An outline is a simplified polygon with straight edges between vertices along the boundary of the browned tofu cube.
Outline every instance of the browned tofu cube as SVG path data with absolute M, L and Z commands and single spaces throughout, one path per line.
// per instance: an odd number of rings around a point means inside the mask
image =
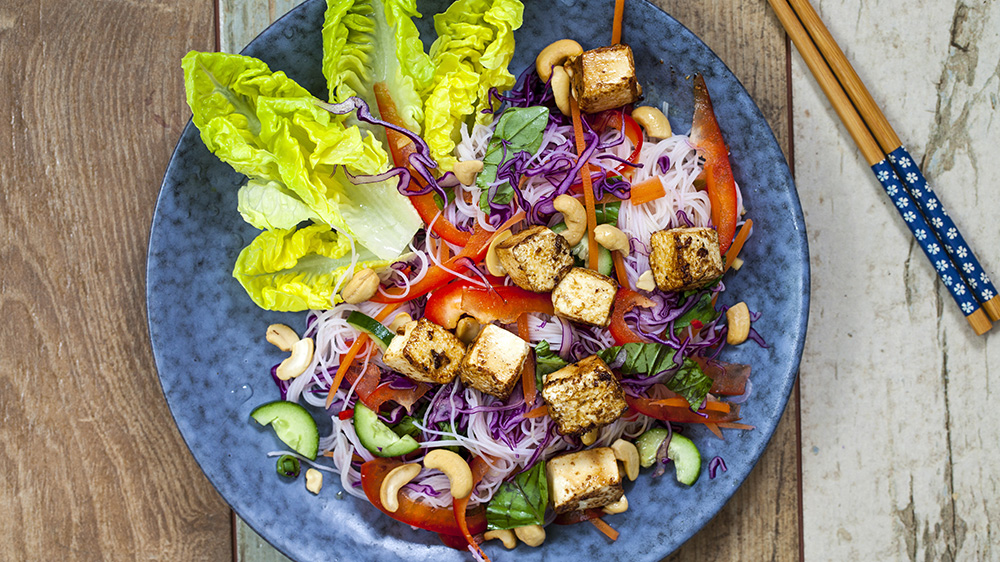
M 651 237 L 650 267 L 658 288 L 663 291 L 676 291 L 697 289 L 706 286 L 723 274 L 723 263 L 716 229 L 697 227 L 695 228 L 681 228 L 654 232 Z
M 530 350 L 528 343 L 516 335 L 494 324 L 487 324 L 470 346 L 463 360 L 460 375 L 463 384 L 501 399 L 508 398 L 516 383 L 520 379 L 522 368 Z
M 522 288 L 535 292 L 551 292 L 562 275 L 573 265 L 574 261 L 567 243 L 563 237 L 544 226 L 533 226 L 514 235 L 496 246 L 497 258 L 515 284 Z
M 556 423 L 559 433 L 563 435 L 581 435 L 593 429 L 597 429 L 618 419 L 628 408 L 623 391 L 616 377 L 607 365 L 596 354 L 549 374 L 543 383 L 541 393 L 549 408 L 549 414 Z
M 553 458 L 546 463 L 546 474 L 555 512 L 560 513 L 606 506 L 619 500 L 624 495 L 619 468 L 613 450 L 608 446 L 561 455 Z
M 465 345 L 451 332 L 426 319 L 406 323 L 403 333 L 395 336 L 383 355 L 383 362 L 390 368 L 407 376 L 415 381 L 442 384 L 451 382 L 458 374 L 465 351 Z
M 595 113 L 633 103 L 641 99 L 642 90 L 636 78 L 634 61 L 631 48 L 627 45 L 620 44 L 587 51 L 566 62 L 565 67 L 571 76 L 571 88 L 581 110 L 586 113 Z
M 556 315 L 573 321 L 602 327 L 608 325 L 612 306 L 618 286 L 616 280 L 589 269 L 574 267 L 564 275 L 552 293 L 554 311 Z

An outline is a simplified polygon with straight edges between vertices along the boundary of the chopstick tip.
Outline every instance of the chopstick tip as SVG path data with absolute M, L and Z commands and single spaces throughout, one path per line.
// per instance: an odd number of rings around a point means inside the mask
M 987 313 L 992 321 L 1000 321 L 1000 295 L 998 295 L 983 303 L 982 307 Z
M 993 327 L 987 315 L 982 308 L 978 308 L 972 313 L 965 317 L 977 335 L 983 335 Z

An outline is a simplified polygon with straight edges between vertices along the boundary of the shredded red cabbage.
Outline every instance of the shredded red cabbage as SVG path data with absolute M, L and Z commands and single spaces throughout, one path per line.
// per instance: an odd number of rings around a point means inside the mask
M 708 463 L 708 470 L 710 479 L 715 479 L 717 470 L 720 469 L 725 473 L 728 469 L 724 460 L 720 456 L 716 456 Z

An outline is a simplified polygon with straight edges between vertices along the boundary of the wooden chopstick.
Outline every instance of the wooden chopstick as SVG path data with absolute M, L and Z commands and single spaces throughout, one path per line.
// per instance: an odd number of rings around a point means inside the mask
M 975 332 L 980 335 L 989 330 L 992 324 L 948 255 L 942 251 L 933 229 L 917 208 L 903 181 L 888 161 L 884 152 L 869 129 L 869 125 L 861 116 L 807 31 L 787 0 L 767 0 L 840 118 L 886 192 L 894 202 L 897 210 L 934 267 L 936 272 Z M 800 3 L 808 0 L 792 0 Z
M 900 139 L 852 66 L 813 7 L 808 0 L 788 0 L 807 31 L 879 144 L 895 166 L 919 209 L 929 221 L 943 247 L 947 249 L 970 290 L 981 304 L 993 321 L 1000 320 L 1000 294 L 990 281 L 975 254 L 936 196 L 932 192 L 915 161 L 905 149 Z M 900 164 L 908 161 L 906 167 Z

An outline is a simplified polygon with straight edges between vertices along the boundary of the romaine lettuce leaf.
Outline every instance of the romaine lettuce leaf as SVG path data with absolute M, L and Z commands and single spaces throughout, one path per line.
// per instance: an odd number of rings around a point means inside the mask
M 507 68 L 514 51 L 513 31 L 522 25 L 523 5 L 519 0 L 457 0 L 444 12 L 434 17 L 438 37 L 431 47 L 430 56 L 435 72 L 429 93 L 425 93 L 424 137 L 442 171 L 450 171 L 457 160 L 451 155 L 460 136 L 460 127 L 473 113 L 481 123 L 493 118 L 481 111 L 489 106 L 488 91 L 494 87 L 504 91 L 514 85 L 515 79 Z
M 233 273 L 255 303 L 262 308 L 277 311 L 299 311 L 311 309 L 328 309 L 341 299 L 334 295 L 334 288 L 347 276 L 362 268 L 382 269 L 392 262 L 380 260 L 363 248 L 358 248 L 358 260 L 353 271 L 351 267 L 351 241 L 320 223 L 300 229 L 279 229 L 262 232 L 239 255 Z
M 238 194 L 238 210 L 243 217 L 245 221 L 257 228 L 264 230 L 293 228 L 301 222 L 310 220 L 319 222 L 319 217 L 291 191 L 278 181 L 252 179 L 240 188 Z
M 328 0 L 323 29 L 323 58 L 322 67 L 332 102 L 341 102 L 356 95 L 365 100 L 376 116 L 378 111 L 373 85 L 380 83 L 385 85 L 406 128 L 419 133 L 423 118 L 423 102 L 418 92 L 428 87 L 433 76 L 433 67 L 429 57 L 425 52 L 412 18 L 420 16 L 414 0 Z M 381 131 L 371 131 L 381 137 Z

